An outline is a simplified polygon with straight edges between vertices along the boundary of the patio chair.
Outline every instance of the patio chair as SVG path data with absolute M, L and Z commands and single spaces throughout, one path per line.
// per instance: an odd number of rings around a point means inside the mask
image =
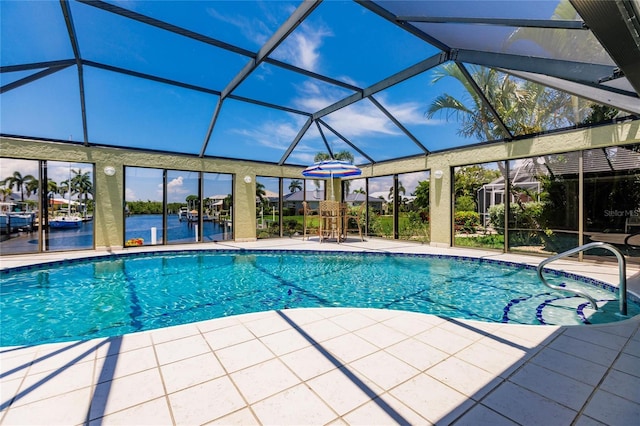
M 345 238 L 348 231 L 350 229 L 349 224 L 352 220 L 356 223 L 358 230 L 359 236 L 361 241 L 364 241 L 362 230 L 364 219 L 365 221 L 365 211 L 366 203 L 363 203 L 356 207 L 348 210 L 345 220 Z
M 309 239 L 309 235 L 319 235 L 318 215 L 318 211 L 310 208 L 308 202 L 303 201 L 303 239 Z
M 344 214 L 340 202 L 331 200 L 324 200 L 319 202 L 319 216 L 320 228 L 319 233 L 321 243 L 325 239 L 336 238 L 337 242 L 341 242 Z

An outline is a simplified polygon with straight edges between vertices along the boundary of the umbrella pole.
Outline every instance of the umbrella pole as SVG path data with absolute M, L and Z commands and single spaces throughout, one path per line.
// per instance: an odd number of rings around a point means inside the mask
M 331 201 L 335 201 L 334 191 L 333 182 L 333 174 L 331 171 L 330 178 L 330 183 L 331 197 Z

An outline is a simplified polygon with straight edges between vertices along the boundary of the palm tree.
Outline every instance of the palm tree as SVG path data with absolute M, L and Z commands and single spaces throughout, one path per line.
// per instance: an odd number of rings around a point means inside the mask
M 256 182 L 256 196 L 260 201 L 263 205 L 265 203 L 266 197 L 266 192 L 264 184 L 260 183 L 261 182 Z
M 302 181 L 301 181 L 297 179 L 293 179 L 290 183 L 288 189 L 289 187 L 290 192 L 293 193 L 297 191 L 301 191 L 303 188 Z
M 38 192 L 39 186 L 39 181 L 35 179 L 28 181 L 25 186 L 25 190 L 27 198 L 31 196 L 31 194 L 35 194 Z
M 334 154 L 333 158 L 328 153 L 324 152 L 318 152 L 314 157 L 314 162 L 326 161 L 332 159 L 343 161 L 347 161 L 352 164 L 355 159 L 352 153 L 348 151 L 344 150 L 338 152 Z M 345 193 L 348 194 L 350 190 L 350 186 L 351 182 L 347 179 L 344 183 Z M 319 180 L 315 180 L 316 186 L 320 188 Z
M 485 67 L 471 66 L 471 73 L 474 80 L 483 92 L 507 128 L 515 135 L 534 133 L 570 125 L 576 123 L 576 111 L 572 97 L 567 93 L 547 88 L 539 84 L 528 81 L 521 82 L 495 70 Z M 491 111 L 476 93 L 464 74 L 455 63 L 447 63 L 434 72 L 433 84 L 445 78 L 453 78 L 463 85 L 470 96 L 470 100 L 460 100 L 447 93 L 440 95 L 431 103 L 426 113 L 427 118 L 433 118 L 436 114 L 444 115 L 446 119 L 456 119 L 460 124 L 457 134 L 467 138 L 472 137 L 485 141 L 506 137 Z
M 8 188 L 14 188 L 21 193 L 21 201 L 24 201 L 26 189 L 26 185 L 31 181 L 36 180 L 34 176 L 28 175 L 22 176 L 19 171 L 14 171 L 13 175 L 4 179 L 1 183 Z
M 399 195 L 401 193 L 403 196 L 406 195 L 406 190 L 402 183 L 403 182 L 398 181 L 398 191 Z M 389 188 L 389 193 L 388 197 L 389 201 L 392 201 L 394 198 L 394 188 L 393 186 Z M 402 196 L 401 199 L 402 201 Z
M 0 196 L 2 197 L 2 201 L 5 202 L 9 196 L 13 193 L 12 189 L 8 187 L 4 187 L 6 188 L 0 188 Z
M 86 209 L 89 194 L 92 194 L 93 190 L 93 185 L 92 180 L 90 176 L 90 172 L 83 172 L 79 169 L 71 171 L 75 174 L 71 179 L 71 183 L 72 189 L 74 193 L 78 194 L 78 201 L 83 197 L 84 210 L 83 208 L 85 219 L 87 214 L 87 207 Z

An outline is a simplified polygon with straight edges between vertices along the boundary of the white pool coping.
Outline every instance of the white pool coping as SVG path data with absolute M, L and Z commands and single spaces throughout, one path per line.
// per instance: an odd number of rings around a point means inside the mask
M 374 309 L 322 308 L 274 311 L 223 318 L 106 339 L 41 345 L 23 348 L 0 348 L 0 425 L 27 424 L 151 424 L 155 425 L 228 424 L 310 424 L 493 424 L 636 424 L 640 411 L 640 317 L 609 325 L 569 327 L 511 325 L 441 318 L 433 315 Z M 339 244 L 289 239 L 277 239 L 243 243 L 229 243 L 152 248 L 164 250 L 213 248 L 372 251 L 445 254 L 476 257 L 489 256 L 496 259 L 537 264 L 542 258 L 427 246 L 404 242 L 370 239 Z M 551 267 L 616 284 L 618 271 L 615 264 L 561 261 Z M 3 257 L 2 268 L 32 263 L 86 256 L 87 252 Z M 637 266 L 626 268 L 631 290 L 637 291 Z

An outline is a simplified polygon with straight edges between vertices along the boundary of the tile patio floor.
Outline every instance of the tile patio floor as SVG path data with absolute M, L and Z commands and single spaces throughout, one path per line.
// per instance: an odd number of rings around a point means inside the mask
M 324 424 L 383 425 L 389 424 L 524 425 L 637 425 L 640 414 L 640 317 L 611 325 L 577 327 L 525 326 L 440 318 L 432 315 L 372 309 L 325 308 L 281 310 L 236 316 L 110 338 L 18 348 L 0 348 L 0 424 L 61 425 L 101 424 L 162 425 L 232 424 L 245 425 L 320 425 Z M 373 240 L 340 244 L 286 239 L 239 243 L 200 245 L 194 248 L 275 248 L 440 253 L 491 257 L 537 264 L 540 258 L 431 247 L 406 243 Z M 557 262 L 550 267 L 576 272 L 612 283 L 617 282 L 617 268 L 595 263 Z M 29 262 L 74 257 L 73 253 L 30 256 Z M 638 294 L 638 267 L 629 267 L 630 288 Z M 20 257 L 1 258 L 2 267 L 16 266 L 27 261 Z

